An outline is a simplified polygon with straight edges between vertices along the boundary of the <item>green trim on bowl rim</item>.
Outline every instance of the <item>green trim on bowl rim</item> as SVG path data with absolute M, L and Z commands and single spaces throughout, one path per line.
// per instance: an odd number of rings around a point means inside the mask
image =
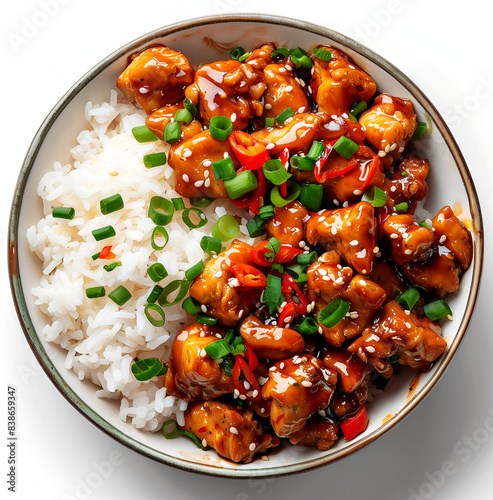
M 434 106 L 412 81 L 393 65 L 372 51 L 353 40 L 329 29 L 310 23 L 279 16 L 248 14 L 210 16 L 176 23 L 149 33 L 127 44 L 108 56 L 82 77 L 58 102 L 41 125 L 30 146 L 18 178 L 10 215 L 8 248 L 10 285 L 17 314 L 27 340 L 41 366 L 58 389 L 69 402 L 87 418 L 110 436 L 126 446 L 150 458 L 183 470 L 208 474 L 214 476 L 233 478 L 273 477 L 307 471 L 344 457 L 363 447 L 390 430 L 417 406 L 441 377 L 462 340 L 471 317 L 480 285 L 483 257 L 483 224 L 477 194 L 467 165 L 449 129 Z M 472 282 L 464 314 L 456 335 L 440 362 L 440 367 L 416 396 L 401 410 L 368 436 L 328 456 L 320 457 L 304 463 L 269 468 L 268 473 L 262 468 L 245 470 L 240 467 L 225 469 L 187 462 L 143 444 L 120 431 L 103 418 L 77 396 L 54 366 L 35 331 L 26 303 L 20 277 L 17 254 L 19 214 L 26 182 L 44 138 L 62 111 L 80 90 L 117 59 L 158 38 L 192 28 L 214 24 L 244 22 L 274 24 L 302 30 L 331 39 L 335 42 L 354 51 L 379 66 L 401 83 L 425 109 L 442 135 L 459 169 L 469 200 L 475 231 L 477 235 L 475 249 Z

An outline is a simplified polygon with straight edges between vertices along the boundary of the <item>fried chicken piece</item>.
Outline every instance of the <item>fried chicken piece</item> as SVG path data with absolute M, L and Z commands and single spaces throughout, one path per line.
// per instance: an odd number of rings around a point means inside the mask
M 336 442 L 338 438 L 339 424 L 327 417 L 323 417 L 318 415 L 314 415 L 308 419 L 307 424 L 301 432 L 303 437 L 298 441 L 298 444 L 317 448 L 322 451 L 328 450 Z
M 368 398 L 368 386 L 366 381 L 352 393 L 345 393 L 337 389 L 330 403 L 330 410 L 332 414 L 340 419 L 347 418 L 355 415 L 366 402 Z
M 264 225 L 269 237 L 274 237 L 282 244 L 287 244 L 297 248 L 301 241 L 305 241 L 305 223 L 310 216 L 308 211 L 299 201 L 294 201 L 282 207 L 275 207 L 275 213 Z
M 164 131 L 167 124 L 171 122 L 178 110 L 185 108 L 181 101 L 181 103 L 165 106 L 154 111 L 146 117 L 146 126 L 160 139 L 164 141 Z M 189 139 L 202 132 L 202 125 L 198 120 L 194 119 L 187 125 L 181 122 L 181 132 L 180 141 L 186 141 Z
M 354 352 L 349 352 L 344 349 L 336 349 L 328 347 L 324 350 L 324 364 L 338 373 L 338 389 L 345 393 L 352 393 L 362 385 L 368 375 L 371 371 L 371 367 L 360 359 Z

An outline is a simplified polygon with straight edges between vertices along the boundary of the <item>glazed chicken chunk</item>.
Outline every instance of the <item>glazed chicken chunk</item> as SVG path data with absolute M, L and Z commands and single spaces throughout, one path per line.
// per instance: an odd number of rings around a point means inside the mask
M 282 244 L 287 244 L 297 248 L 301 241 L 305 241 L 305 224 L 310 216 L 308 211 L 299 201 L 294 201 L 282 207 L 275 207 L 275 214 L 265 224 L 265 228 L 269 237 L 274 237 Z
M 186 86 L 192 83 L 194 72 L 187 58 L 182 54 L 163 46 L 158 46 L 149 48 L 137 54 L 117 80 L 117 87 L 122 91 L 129 101 L 136 103 L 148 114 L 166 105 L 176 103 L 183 99 Z
M 205 444 L 215 449 L 219 455 L 236 462 L 249 463 L 256 454 L 263 454 L 270 448 L 278 446 L 280 441 L 277 437 L 264 433 L 261 424 L 254 420 L 252 411 L 241 411 L 229 404 L 213 401 L 198 401 L 188 406 L 185 412 L 185 425 L 181 428 L 192 433 Z
M 248 287 L 241 285 L 235 277 L 232 269 L 235 264 L 246 264 L 255 266 L 250 256 L 252 247 L 238 240 L 233 240 L 229 248 L 208 262 L 205 266 L 204 270 L 194 281 L 190 288 L 190 295 L 204 306 L 207 314 L 216 318 L 225 326 L 235 326 L 241 318 L 246 316 L 259 300 L 263 288 L 255 287 Z
M 359 273 L 366 274 L 371 270 L 374 257 L 374 252 L 376 237 L 374 223 L 374 208 L 370 203 L 363 201 L 348 207 L 332 210 L 324 210 L 312 215 L 306 226 L 306 237 L 309 244 L 324 246 L 326 250 L 334 250 L 352 267 Z
M 164 140 L 164 133 L 166 125 L 173 120 L 178 110 L 185 108 L 182 102 L 166 106 L 158 109 L 146 117 L 146 125 L 159 139 Z M 194 119 L 187 125 L 181 122 L 181 135 L 180 140 L 185 141 L 202 132 L 202 125 L 198 120 Z

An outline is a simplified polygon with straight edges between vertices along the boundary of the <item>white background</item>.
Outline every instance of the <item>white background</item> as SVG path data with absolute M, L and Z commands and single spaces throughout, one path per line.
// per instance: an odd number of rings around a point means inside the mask
M 493 377 L 489 358 L 493 348 L 492 318 L 493 272 L 490 259 L 485 262 L 482 287 L 473 319 L 458 353 L 431 395 L 402 423 L 374 443 L 349 458 L 311 472 L 285 478 L 249 481 L 217 479 L 179 471 L 152 461 L 120 445 L 91 424 L 64 399 L 37 364 L 20 329 L 10 297 L 6 260 L 8 213 L 18 173 L 31 140 L 46 115 L 67 89 L 100 60 L 127 42 L 164 25 L 203 15 L 241 12 L 276 13 L 320 24 L 357 39 L 396 65 L 422 89 L 446 119 L 468 163 L 480 197 L 487 236 L 492 232 L 489 216 L 493 211 L 490 116 L 493 112 L 493 69 L 491 21 L 481 1 L 369 0 L 277 2 L 237 0 L 166 1 L 108 0 L 27 0 L 9 3 L 9 15 L 3 14 L 1 22 L 1 91 L 3 115 L 1 126 L 0 238 L 1 242 L 0 287 L 2 309 L 2 347 L 0 399 L 2 403 L 0 436 L 7 436 L 6 413 L 7 385 L 17 387 L 18 436 L 17 498 L 45 500 L 142 498 L 242 500 L 276 498 L 288 499 L 313 498 L 388 500 L 431 498 L 437 500 L 492 499 L 491 476 L 493 460 Z M 0 448 L 0 488 L 2 499 L 7 491 L 7 449 L 4 443 Z M 30 31 L 25 27 L 31 22 L 39 25 Z

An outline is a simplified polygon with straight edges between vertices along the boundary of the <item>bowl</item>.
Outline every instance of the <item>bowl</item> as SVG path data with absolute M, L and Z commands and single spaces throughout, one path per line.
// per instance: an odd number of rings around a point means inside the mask
M 466 163 L 449 129 L 433 105 L 411 80 L 389 62 L 355 41 L 324 27 L 278 16 L 242 14 L 227 16 L 215 16 L 191 20 L 165 27 L 145 35 L 125 45 L 99 63 L 73 86 L 61 99 L 46 118 L 32 142 L 19 175 L 12 206 L 9 231 L 9 267 L 12 292 L 19 319 L 30 346 L 50 379 L 75 408 L 102 430 L 125 445 L 148 457 L 181 469 L 225 477 L 246 478 L 276 476 L 309 470 L 345 457 L 373 441 L 391 429 L 415 408 L 431 390 L 443 374 L 461 342 L 472 314 L 479 288 L 483 256 L 482 223 L 478 198 Z M 270 455 L 268 462 L 258 459 L 249 464 L 239 465 L 222 459 L 213 451 L 198 451 L 194 444 L 183 438 L 168 441 L 159 433 L 143 433 L 118 418 L 118 407 L 114 402 L 97 398 L 95 386 L 79 379 L 73 372 L 65 369 L 64 356 L 57 348 L 47 344 L 41 332 L 48 319 L 37 309 L 30 289 L 38 283 L 42 272 L 40 262 L 29 250 L 25 235 L 28 227 L 36 223 L 42 216 L 41 202 L 37 195 L 37 186 L 42 176 L 55 162 L 64 160 L 83 126 L 83 109 L 87 101 L 97 102 L 106 100 L 119 75 L 126 66 L 128 55 L 151 44 L 164 44 L 187 55 L 193 65 L 228 57 L 230 49 L 240 44 L 246 48 L 253 48 L 266 40 L 291 47 L 299 46 L 306 49 L 318 43 L 328 43 L 343 50 L 376 81 L 379 90 L 397 96 L 411 99 L 419 120 L 428 122 L 428 131 L 418 145 L 418 152 L 430 160 L 429 194 L 425 208 L 433 213 L 448 203 L 471 230 L 474 246 L 473 264 L 463 276 L 460 290 L 449 299 L 455 317 L 442 328 L 449 347 L 428 372 L 417 376 L 406 372 L 395 378 L 387 391 L 369 404 L 370 422 L 365 432 L 350 442 L 341 439 L 328 451 L 289 445 Z

